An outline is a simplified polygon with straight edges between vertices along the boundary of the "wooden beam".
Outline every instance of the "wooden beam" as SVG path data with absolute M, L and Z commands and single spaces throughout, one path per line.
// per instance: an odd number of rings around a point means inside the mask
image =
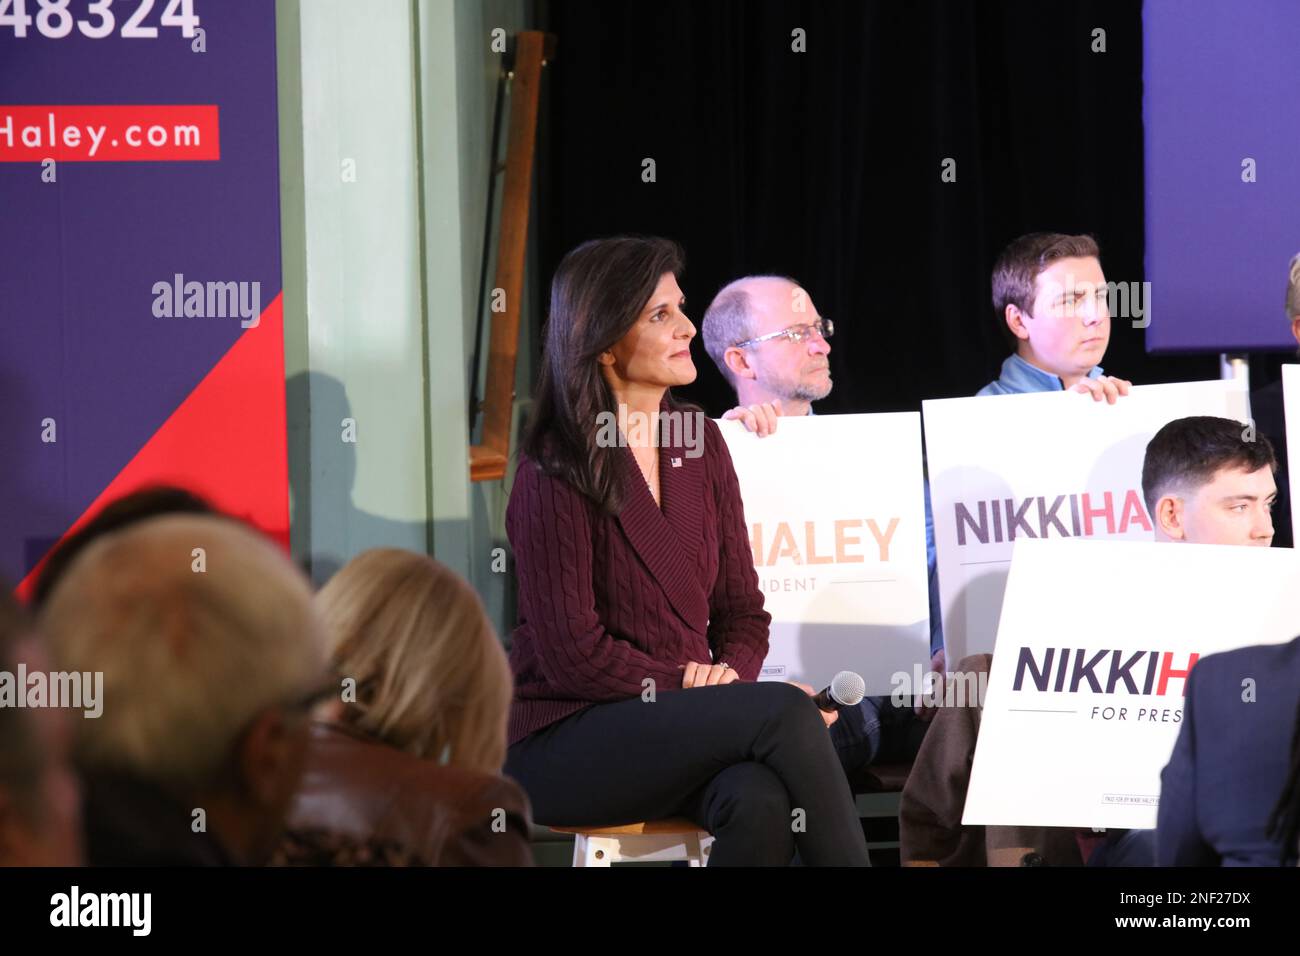
M 472 445 L 470 449 L 470 465 L 471 481 L 480 481 L 501 480 L 506 474 L 508 457 L 482 445 Z
M 471 481 L 494 480 L 503 477 L 510 452 L 511 429 L 533 167 L 542 65 L 554 48 L 554 38 L 540 31 L 525 31 L 517 34 L 514 73 L 511 83 L 506 164 L 494 289 L 504 290 L 504 311 L 491 313 L 487 374 L 484 390 L 482 444 L 470 448 Z

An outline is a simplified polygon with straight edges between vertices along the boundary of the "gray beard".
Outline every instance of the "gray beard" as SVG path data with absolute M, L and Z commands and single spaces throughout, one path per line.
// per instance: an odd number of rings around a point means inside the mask
M 834 383 L 828 379 L 825 387 L 816 387 L 797 385 L 787 394 L 787 400 L 802 401 L 817 401 L 826 397 L 832 389 Z

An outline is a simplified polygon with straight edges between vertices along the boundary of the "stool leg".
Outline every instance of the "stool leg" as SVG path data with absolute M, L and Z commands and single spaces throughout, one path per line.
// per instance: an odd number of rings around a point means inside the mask
M 585 867 L 610 867 L 618 858 L 618 842 L 617 838 L 599 837 L 594 838 L 588 837 L 586 839 Z
M 689 867 L 701 867 L 703 864 L 703 856 L 701 842 L 699 832 L 686 837 L 684 841 L 686 853 Z

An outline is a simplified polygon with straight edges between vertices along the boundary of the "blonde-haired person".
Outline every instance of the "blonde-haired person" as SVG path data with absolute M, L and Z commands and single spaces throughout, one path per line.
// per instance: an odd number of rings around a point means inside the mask
M 1272 442 L 1278 461 L 1275 477 L 1278 491 L 1273 513 L 1274 534 L 1273 545 L 1277 547 L 1293 547 L 1294 537 L 1292 528 L 1286 434 L 1282 380 L 1277 381 L 1253 391 L 1250 398 L 1251 415 L 1258 434 L 1264 435 Z M 1284 303 L 1284 314 L 1293 337 L 1300 345 L 1300 253 L 1296 253 L 1288 264 Z M 1300 353 L 1290 360 L 1300 360 Z
M 278 547 L 251 529 L 227 517 L 180 514 L 149 518 L 95 538 L 67 564 L 43 609 L 38 626 L 56 670 L 86 675 L 78 702 L 89 719 L 74 718 L 74 761 L 84 780 L 87 861 L 93 866 L 259 864 L 275 849 L 304 765 L 311 705 L 337 686 L 326 670 L 323 631 L 307 581 Z
M 516 784 L 501 776 L 512 682 L 505 654 L 474 590 L 450 568 L 424 555 L 383 547 L 353 557 L 321 590 L 315 599 L 327 629 L 332 664 L 344 693 L 316 711 L 303 781 L 277 862 L 294 864 L 530 865 L 527 800 Z

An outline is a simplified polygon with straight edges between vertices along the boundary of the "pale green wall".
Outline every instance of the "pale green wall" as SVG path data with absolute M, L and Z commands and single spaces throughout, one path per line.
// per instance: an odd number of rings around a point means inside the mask
M 467 398 L 497 55 L 489 52 L 490 30 L 497 25 L 512 33 L 524 27 L 525 0 L 277 0 L 283 253 L 293 550 L 320 582 L 347 558 L 368 547 L 389 545 L 430 552 L 473 580 L 502 632 L 510 630 L 510 580 L 491 571 L 491 548 L 502 544 L 503 482 L 472 487 L 468 480 Z M 340 422 L 346 415 L 356 420 L 356 444 L 344 442 Z M 521 395 L 527 389 L 532 343 L 524 341 Z M 347 159 L 355 163 L 355 181 L 348 181 Z
M 470 376 L 491 147 L 491 125 L 497 86 L 499 55 L 490 51 L 491 31 L 501 27 L 508 37 L 527 27 L 524 0 L 461 0 L 455 4 L 456 67 L 462 213 L 461 248 L 463 287 L 467 290 L 464 365 L 466 380 Z M 493 572 L 490 557 L 492 547 L 505 547 L 504 514 L 511 471 L 505 481 L 475 483 L 470 486 L 472 561 L 469 576 L 496 619 L 505 621 L 513 616 L 513 576 Z M 528 399 L 534 362 L 530 317 L 526 310 L 521 323 L 519 362 L 516 374 L 516 391 L 522 411 Z M 530 234 L 530 252 L 525 281 L 525 302 L 535 302 L 536 256 Z M 494 239 L 500 210 L 502 177 L 498 177 L 493 215 Z M 508 94 L 503 103 L 502 127 L 507 124 L 510 101 Z M 488 284 L 490 289 L 495 269 L 495 256 L 489 256 Z M 486 368 L 486 348 L 480 366 L 480 390 Z M 532 219 L 536 218 L 536 200 L 534 192 Z

